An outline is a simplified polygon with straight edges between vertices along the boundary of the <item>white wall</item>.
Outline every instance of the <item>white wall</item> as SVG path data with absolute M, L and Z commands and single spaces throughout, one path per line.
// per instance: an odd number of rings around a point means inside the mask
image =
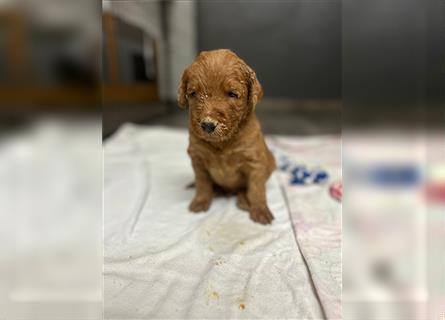
M 168 95 L 176 100 L 176 94 L 178 83 L 183 71 L 188 64 L 190 64 L 197 54 L 197 20 L 196 1 L 176 1 L 171 5 L 170 14 L 169 38 L 170 58 L 170 71 L 171 81 Z

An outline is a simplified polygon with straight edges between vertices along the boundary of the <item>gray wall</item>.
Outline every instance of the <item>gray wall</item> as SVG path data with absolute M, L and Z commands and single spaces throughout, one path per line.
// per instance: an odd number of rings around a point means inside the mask
M 221 48 L 229 48 L 233 50 L 255 69 L 265 91 L 265 96 L 298 99 L 341 98 L 341 82 L 342 78 L 341 53 L 342 46 L 341 37 L 341 2 L 333 0 L 321 1 L 270 2 L 258 1 L 198 1 L 198 47 L 200 51 Z

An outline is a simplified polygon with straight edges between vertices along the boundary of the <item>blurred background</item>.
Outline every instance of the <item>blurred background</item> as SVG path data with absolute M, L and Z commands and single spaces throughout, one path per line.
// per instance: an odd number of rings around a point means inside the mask
M 442 319 L 445 314 L 444 242 L 445 218 L 445 158 L 445 125 L 444 99 L 445 95 L 445 43 L 443 33 L 445 26 L 445 1 L 391 0 L 357 0 L 342 2 L 342 105 L 342 167 L 345 196 L 343 200 L 342 247 L 343 285 L 343 319 Z
M 1 12 L 0 19 L 1 40 L 0 88 L 2 112 L 2 117 L 19 118 L 31 117 L 36 114 L 56 112 L 99 112 L 101 104 L 100 81 L 100 48 L 99 43 L 101 35 L 99 15 L 101 8 L 100 3 L 88 0 L 72 1 L 65 0 L 59 1 L 48 0 L 30 1 L 25 0 L 17 1 L 1 0 L 0 5 Z
M 125 122 L 131 122 L 179 127 L 187 127 L 187 112 L 178 108 L 176 102 L 176 91 L 183 71 L 194 59 L 200 51 L 224 48 L 232 49 L 255 70 L 264 90 L 265 95 L 257 110 L 263 128 L 266 133 L 307 135 L 316 134 L 339 133 L 341 128 L 341 83 L 342 79 L 341 50 L 341 2 L 336 0 L 322 1 L 166 1 L 114 1 L 103 1 L 103 32 L 104 116 L 103 131 L 106 138 Z
M 0 5 L 0 238 L 2 245 L 0 252 L 0 319 L 100 319 L 102 315 L 102 143 L 100 72 L 101 6 L 99 2 L 86 0 L 73 1 L 69 0 L 1 0 Z

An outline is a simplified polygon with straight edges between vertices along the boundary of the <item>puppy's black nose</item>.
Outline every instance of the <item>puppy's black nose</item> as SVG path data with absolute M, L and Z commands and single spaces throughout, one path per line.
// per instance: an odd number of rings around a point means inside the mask
M 205 132 L 210 133 L 214 131 L 216 127 L 216 125 L 214 123 L 210 122 L 202 122 L 201 125 L 201 127 Z

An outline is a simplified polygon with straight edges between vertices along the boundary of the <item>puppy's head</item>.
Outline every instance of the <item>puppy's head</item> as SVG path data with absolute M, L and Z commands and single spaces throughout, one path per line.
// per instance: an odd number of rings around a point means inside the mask
M 256 105 L 263 95 L 263 91 L 254 71 L 232 51 L 225 49 L 201 52 L 194 62 L 185 69 L 179 85 L 177 99 L 180 106 L 189 108 L 190 120 L 190 129 L 197 136 L 207 141 L 216 142 L 228 140 L 236 133 L 243 122 L 253 111 Z

